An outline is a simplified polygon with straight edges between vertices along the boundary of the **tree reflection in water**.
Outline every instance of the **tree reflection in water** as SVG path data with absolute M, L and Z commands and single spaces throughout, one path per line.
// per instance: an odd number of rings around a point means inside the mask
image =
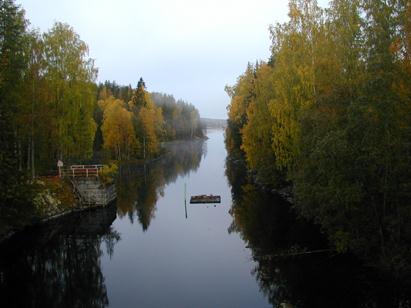
M 104 278 L 101 269 L 101 257 L 105 254 L 111 257 L 116 243 L 120 240 L 119 234 L 110 227 L 116 216 L 128 216 L 132 221 L 137 217 L 142 226 L 143 230 L 147 229 L 154 214 L 157 201 L 167 183 L 174 182 L 178 177 L 198 168 L 205 153 L 205 143 L 201 140 L 172 142 L 165 144 L 166 154 L 160 159 L 145 165 L 129 164 L 121 166 L 119 176 L 116 183 L 118 196 L 117 205 L 88 212 L 73 214 L 16 236 L 12 240 L 0 247 L 0 307 L 107 307 L 109 303 Z
M 318 227 L 298 218 L 290 205 L 279 197 L 256 187 L 249 178 L 240 154 L 231 154 L 226 161 L 226 172 L 232 191 L 233 204 L 230 212 L 234 219 L 228 232 L 238 232 L 250 248 L 256 265 L 253 272 L 260 286 L 261 291 L 266 295 L 273 307 L 280 307 L 286 303 L 291 307 L 411 307 L 411 284 L 410 273 L 404 273 L 401 278 L 393 277 L 388 273 L 366 267 L 356 258 L 348 254 L 340 255 L 330 252 L 322 251 L 328 248 L 326 239 L 322 235 Z M 310 251 L 320 251 L 317 253 L 306 253 Z
M 175 182 L 178 176 L 184 175 L 192 171 L 197 170 L 204 155 L 206 155 L 206 143 L 202 140 L 179 141 L 169 142 L 164 145 L 166 152 L 164 156 L 157 160 L 147 164 L 127 163 L 122 165 L 117 180 L 117 199 L 118 215 L 121 217 L 128 216 L 132 223 L 136 216 L 144 231 L 148 229 L 150 223 L 154 216 L 157 202 L 159 196 L 163 196 L 163 189 L 169 183 Z
M 1 246 L 0 263 L 0 306 L 5 307 L 106 307 L 109 303 L 99 260 L 104 253 L 102 243 L 105 243 L 106 253 L 111 256 L 113 252 L 114 245 L 120 240 L 119 234 L 112 230 L 110 226 L 116 217 L 116 208 L 111 206 L 106 208 L 88 212 L 73 214 L 40 227 L 34 228 L 33 232 L 29 231 L 18 235 L 11 241 Z

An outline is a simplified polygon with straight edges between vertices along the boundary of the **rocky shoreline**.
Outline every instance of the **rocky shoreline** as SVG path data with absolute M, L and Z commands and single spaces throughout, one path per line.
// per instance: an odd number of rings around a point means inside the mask
M 33 227 L 41 225 L 54 220 L 57 220 L 71 214 L 86 211 L 93 210 L 110 206 L 110 204 L 109 204 L 105 206 L 100 205 L 84 206 L 76 206 L 71 209 L 63 211 L 59 213 L 42 218 L 34 222 L 26 224 L 21 228 L 16 229 L 12 230 L 4 235 L 0 236 L 0 245 L 1 245 L 9 240 L 15 235 L 21 232 L 23 232 Z
M 24 231 L 29 228 L 43 224 L 50 221 L 55 220 L 73 213 L 96 209 L 108 206 L 110 204 L 104 205 L 98 204 L 84 205 L 77 199 L 70 184 L 58 178 L 48 178 L 46 179 L 41 179 L 36 181 L 36 185 L 38 185 L 38 191 L 36 195 L 33 199 L 33 204 L 36 209 L 36 215 L 27 218 L 25 222 L 18 226 L 9 227 L 9 230 L 0 235 L 0 245 L 12 238 L 16 234 Z

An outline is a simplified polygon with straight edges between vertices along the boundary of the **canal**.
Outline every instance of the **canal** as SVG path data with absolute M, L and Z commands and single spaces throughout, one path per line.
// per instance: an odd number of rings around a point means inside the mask
M 0 307 L 388 307 L 409 302 L 408 285 L 387 281 L 352 257 L 327 252 L 327 243 L 317 227 L 298 218 L 290 205 L 277 196 L 263 191 L 246 180 L 247 174 L 241 161 L 228 157 L 225 149 L 223 130 L 208 131 L 208 140 L 178 141 L 166 144 L 167 155 L 145 166 L 129 164 L 121 166 L 116 184 L 118 199 L 114 205 L 103 209 L 74 214 L 19 234 L 0 248 Z M 221 196 L 221 204 L 213 205 L 189 204 L 189 196 L 200 194 L 215 194 Z

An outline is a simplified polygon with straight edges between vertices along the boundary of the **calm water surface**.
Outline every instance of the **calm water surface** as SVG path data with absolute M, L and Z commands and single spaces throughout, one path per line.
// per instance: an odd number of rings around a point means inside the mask
M 316 227 L 297 218 L 291 206 L 276 196 L 260 190 L 249 181 L 242 161 L 226 155 L 223 131 L 209 131 L 207 141 L 183 141 L 166 144 L 167 156 L 144 166 L 128 164 L 121 167 L 116 183 L 118 198 L 115 205 L 103 209 L 74 214 L 19 234 L 0 248 L 0 307 L 407 307 L 411 307 L 410 282 L 390 280 L 362 265 L 352 257 L 325 253 L 304 254 L 304 252 L 327 248 L 327 243 Z M 222 203 L 217 205 L 189 205 L 189 196 L 198 194 L 221 194 Z
M 232 204 L 231 191 L 225 175 L 225 152 L 223 131 L 210 131 L 207 141 L 174 142 L 168 145 L 168 156 L 144 167 L 128 165 L 121 168 L 117 186 L 118 194 L 117 207 L 74 215 L 19 236 L 2 249 L 0 284 L 4 306 L 69 307 L 166 307 L 270 307 L 269 301 L 260 290 L 252 273 L 255 266 L 250 250 L 239 234 L 228 232 L 233 219 L 229 212 Z M 189 205 L 189 197 L 196 194 L 219 194 L 222 201 L 220 205 Z
M 101 262 L 110 305 L 114 307 L 133 307 L 137 304 L 149 307 L 222 307 L 268 307 L 268 301 L 260 291 L 255 279 L 251 273 L 255 265 L 251 259 L 250 251 L 238 234 L 227 232 L 233 219 L 229 212 L 232 203 L 231 191 L 224 173 L 226 152 L 224 146 L 222 130 L 209 133 L 207 143 L 198 142 L 193 146 L 184 142 L 174 144 L 172 157 L 179 162 L 166 163 L 163 170 L 156 170 L 156 166 L 152 166 L 148 172 L 154 173 L 157 181 L 159 177 L 164 177 L 163 183 L 154 188 L 157 194 L 146 198 L 136 198 L 137 211 L 129 211 L 125 216 L 118 215 L 111 228 L 120 234 L 121 240 L 116 243 L 113 255 L 102 255 Z M 189 196 L 209 193 L 221 195 L 222 202 L 218 205 L 189 205 Z M 187 198 L 186 207 L 184 197 L 185 185 Z M 148 203 L 156 198 L 155 204 Z M 168 176 L 165 172 L 171 173 L 171 180 Z M 144 176 L 139 173 L 138 177 Z

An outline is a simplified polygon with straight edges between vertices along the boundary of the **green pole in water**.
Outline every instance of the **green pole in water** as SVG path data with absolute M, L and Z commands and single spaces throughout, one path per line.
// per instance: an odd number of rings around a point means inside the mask
M 187 213 L 186 198 L 186 183 L 184 183 L 184 197 L 185 211 L 185 215 L 186 219 L 188 218 Z

